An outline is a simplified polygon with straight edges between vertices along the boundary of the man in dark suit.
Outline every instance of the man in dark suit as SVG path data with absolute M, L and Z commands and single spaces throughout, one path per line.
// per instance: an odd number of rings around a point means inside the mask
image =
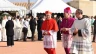
M 39 16 L 41 17 L 37 20 L 37 24 L 38 36 L 38 40 L 41 41 L 42 39 L 42 33 L 41 28 L 43 21 L 43 16 Z
M 94 32 L 93 35 L 94 33 L 93 37 L 93 41 L 91 42 L 96 42 L 96 15 L 94 18 L 95 20 L 93 24 L 94 26 Z
M 60 16 L 58 21 L 57 22 L 59 30 L 57 33 L 57 40 L 61 40 L 61 36 L 60 29 L 60 25 L 62 21 L 62 17 Z
M 32 17 L 34 16 L 31 16 L 31 20 L 29 22 L 32 35 L 32 41 L 34 41 L 34 37 L 36 26 L 36 20 Z
M 10 16 L 9 15 L 8 20 L 6 23 L 6 27 L 5 25 L 6 30 L 7 40 L 7 46 L 9 46 L 9 47 L 14 45 L 14 41 L 13 38 L 14 34 L 14 30 L 13 29 L 14 25 L 13 21 L 12 21 Z

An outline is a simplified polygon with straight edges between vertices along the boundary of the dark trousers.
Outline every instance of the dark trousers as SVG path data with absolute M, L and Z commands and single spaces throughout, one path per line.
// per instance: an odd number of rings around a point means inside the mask
M 7 46 L 11 46 L 14 45 L 13 35 L 7 35 Z
M 42 31 L 40 30 L 38 30 L 38 40 L 41 40 L 42 38 Z
M 24 27 L 22 33 L 23 31 L 24 36 L 23 37 L 23 41 L 27 41 L 26 40 L 28 29 Z
M 32 35 L 31 40 L 34 41 L 34 39 L 35 29 L 32 29 L 31 31 Z
M 61 40 L 61 34 L 59 30 L 57 33 L 57 40 Z
M 94 33 L 93 38 L 93 42 L 96 42 L 96 33 Z

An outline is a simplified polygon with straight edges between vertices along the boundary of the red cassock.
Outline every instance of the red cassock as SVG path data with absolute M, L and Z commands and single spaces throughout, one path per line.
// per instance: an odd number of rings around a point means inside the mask
M 42 32 L 43 33 L 47 31 L 49 33 L 46 35 L 42 35 L 44 36 L 43 39 L 44 37 L 43 43 L 44 41 L 44 50 L 49 54 L 56 54 L 56 53 L 55 49 L 57 40 L 56 35 L 58 30 L 58 26 L 56 20 L 51 18 L 52 19 L 46 20 L 44 21 L 41 28 Z
M 45 20 L 42 25 L 41 30 L 47 30 L 47 31 L 51 30 L 58 31 L 58 26 L 56 20 L 52 19 L 48 19 L 50 20 Z

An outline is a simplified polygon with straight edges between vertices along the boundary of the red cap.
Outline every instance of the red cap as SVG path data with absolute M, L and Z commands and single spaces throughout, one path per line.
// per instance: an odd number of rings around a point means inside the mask
M 53 13 L 49 11 L 45 11 L 45 14 L 51 14 Z

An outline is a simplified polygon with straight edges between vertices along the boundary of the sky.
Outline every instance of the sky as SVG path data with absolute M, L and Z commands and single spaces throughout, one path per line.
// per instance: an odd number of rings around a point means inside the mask
M 10 0 L 8 1 L 15 2 L 27 2 L 28 0 Z M 30 0 L 32 2 L 36 2 L 38 0 Z M 68 2 L 72 0 L 70 0 L 64 0 L 64 2 Z

